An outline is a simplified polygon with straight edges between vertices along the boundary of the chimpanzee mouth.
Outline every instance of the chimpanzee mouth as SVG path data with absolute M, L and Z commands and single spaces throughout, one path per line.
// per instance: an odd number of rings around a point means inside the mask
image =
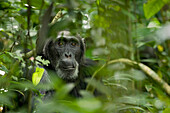
M 75 67 L 73 66 L 68 66 L 64 67 L 61 67 L 61 70 L 70 71 L 76 70 L 75 69 Z
M 56 68 L 56 72 L 59 77 L 63 79 L 76 79 L 78 76 L 79 69 L 78 71 L 79 67 L 78 69 L 79 66 L 77 62 L 76 62 L 75 66 L 74 64 L 72 65 L 60 65 L 58 64 Z

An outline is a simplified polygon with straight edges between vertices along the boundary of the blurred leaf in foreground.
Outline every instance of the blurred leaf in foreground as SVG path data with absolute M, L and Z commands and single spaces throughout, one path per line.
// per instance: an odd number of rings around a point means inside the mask
M 44 71 L 44 69 L 42 68 L 37 67 L 35 72 L 33 73 L 32 80 L 33 84 L 36 85 L 39 83 L 43 75 Z

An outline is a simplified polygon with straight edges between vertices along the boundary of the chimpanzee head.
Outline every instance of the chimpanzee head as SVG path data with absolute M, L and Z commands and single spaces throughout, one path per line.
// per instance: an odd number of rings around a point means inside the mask
M 83 63 L 84 59 L 85 46 L 84 41 L 83 39 L 78 36 L 74 36 L 68 31 L 62 31 L 60 32 L 59 32 L 55 40 L 50 39 L 46 44 L 44 47 L 43 52 L 44 56 L 49 60 L 51 65 L 55 70 L 57 74 L 60 78 L 68 80 L 72 79 L 76 79 L 78 76 L 79 70 L 79 66 Z

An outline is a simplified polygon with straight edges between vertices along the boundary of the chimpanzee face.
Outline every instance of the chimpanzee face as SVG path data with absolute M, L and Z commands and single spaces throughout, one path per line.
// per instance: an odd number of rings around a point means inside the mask
M 66 31 L 63 31 L 59 33 L 55 41 L 51 42 L 53 43 L 48 45 L 49 48 L 46 53 L 50 54 L 48 56 L 48 57 L 51 63 L 55 69 L 58 76 L 64 79 L 74 79 L 78 77 L 79 67 L 79 65 L 84 54 L 82 54 L 82 52 L 84 53 L 84 48 L 82 51 L 81 47 L 85 45 L 82 45 L 81 39 L 70 35 L 70 32 Z

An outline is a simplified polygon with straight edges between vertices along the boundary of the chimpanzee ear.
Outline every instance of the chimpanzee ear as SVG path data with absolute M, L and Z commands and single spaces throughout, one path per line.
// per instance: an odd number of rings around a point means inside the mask
M 54 40 L 50 39 L 48 40 L 47 40 L 44 46 L 43 50 L 43 54 L 45 58 L 50 58 L 50 51 L 51 53 L 50 47 L 52 47 L 53 41 Z
M 85 46 L 85 38 L 83 38 L 81 39 Z
M 80 63 L 82 63 L 83 65 L 84 61 L 84 57 L 86 49 L 85 40 L 84 38 L 80 38 L 80 47 L 81 51 L 80 58 Z
M 85 38 L 81 38 L 82 44 L 84 49 L 83 49 L 85 52 L 86 46 Z

